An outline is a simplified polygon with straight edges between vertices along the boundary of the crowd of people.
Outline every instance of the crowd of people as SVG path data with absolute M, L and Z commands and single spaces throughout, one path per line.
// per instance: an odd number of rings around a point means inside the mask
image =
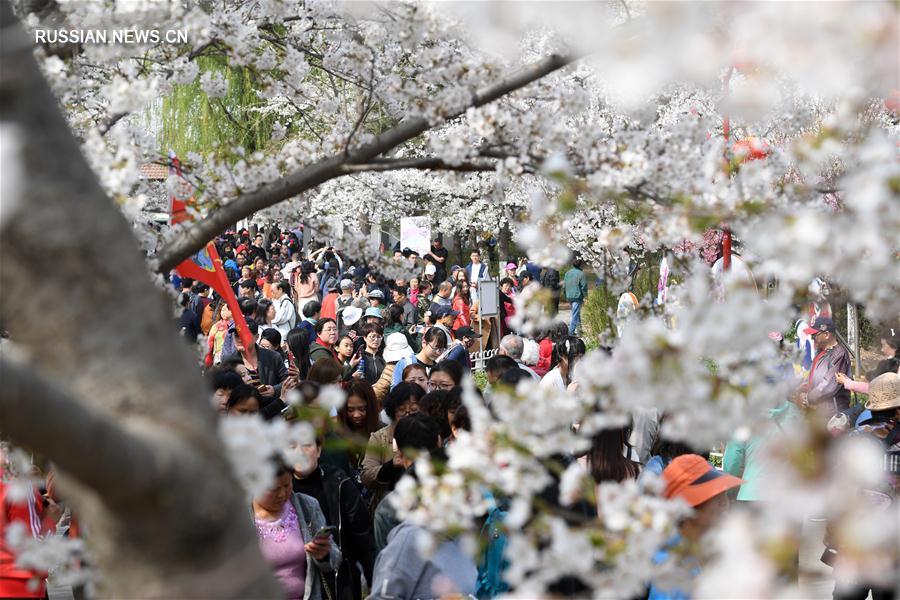
M 296 233 L 272 227 L 267 233 L 230 232 L 216 241 L 254 342 L 244 345 L 227 304 L 204 284 L 173 277 L 182 310 L 178 326 L 192 343 L 203 339 L 205 371 L 216 408 L 224 415 L 259 415 L 265 419 L 311 419 L 316 426 L 316 440 L 290 448 L 295 464 L 273 456 L 274 486 L 251 501 L 260 547 L 288 597 L 309 599 L 434 598 L 455 595 L 490 598 L 509 590 L 503 578 L 506 501 L 495 497 L 485 520 L 479 552 L 474 559 L 456 539 L 439 539 L 432 554 L 421 551 L 420 527 L 399 517 L 391 497 L 404 474 L 415 476 L 414 461 L 422 455 L 438 461 L 471 423 L 463 398 L 462 379 L 473 370 L 472 352 L 496 344 L 496 352 L 483 363 L 486 384 L 479 391 L 489 408 L 493 392 L 530 380 L 547 393 L 576 389 L 575 371 L 588 346 L 578 334 L 580 309 L 587 295 L 587 279 L 578 261 L 564 275 L 523 260 L 510 260 L 495 274 L 475 249 L 466 265 L 453 266 L 439 239 L 424 256 L 398 247 L 393 258 L 417 273 L 414 278 L 389 280 L 330 246 L 304 251 Z M 665 498 L 682 498 L 695 511 L 680 522 L 677 535 L 656 556 L 662 563 L 677 549 L 697 543 L 732 502 L 763 501 L 766 467 L 762 455 L 770 432 L 730 441 L 724 449 L 724 471 L 709 463 L 709 450 L 663 439 L 659 434 L 664 414 L 636 410 L 631 423 L 594 434 L 590 451 L 580 456 L 560 456 L 562 466 L 579 462 L 595 483 L 639 480 L 652 474 L 663 477 Z M 830 319 L 820 317 L 807 326 L 816 352 L 803 386 L 772 414 L 773 429 L 805 412 L 822 414 L 834 435 L 868 435 L 883 443 L 894 488 L 883 491 L 895 499 L 900 485 L 900 378 L 897 374 L 900 336 L 889 328 L 881 337 L 886 358 L 863 382 L 850 379 L 849 360 Z M 514 296 L 533 281 L 549 290 L 547 312 L 555 317 L 561 296 L 571 305 L 571 318 L 528 337 L 513 328 Z M 24 585 L 35 574 L 12 568 L 12 553 L 0 552 L 0 590 L 40 598 L 45 590 Z M 29 498 L 25 512 L 7 510 L 2 521 L 27 520 L 39 537 L 51 517 L 46 494 Z M 477 282 L 491 278 L 498 281 L 500 314 L 495 320 L 481 317 Z M 346 398 L 340 410 L 317 412 L 317 398 L 326 385 L 340 385 Z M 578 596 L 589 591 L 577 578 L 565 577 L 551 585 L 551 593 Z M 647 598 L 688 598 L 686 592 L 648 583 Z M 597 508 L 584 502 L 566 508 L 575 517 L 596 515 Z M 541 496 L 550 506 L 559 504 L 559 481 Z M 839 593 L 858 594 L 869 589 L 867 582 L 854 582 Z M 869 393 L 865 406 L 849 403 L 849 391 Z M 690 566 L 694 576 L 704 568 L 700 558 Z M 890 597 L 877 586 L 872 588 L 874 598 Z
M 374 597 L 433 597 L 432 584 L 448 576 L 459 593 L 493 595 L 502 591 L 500 575 L 475 564 L 450 540 L 441 550 L 442 559 L 423 559 L 416 550 L 417 528 L 401 522 L 388 496 L 419 454 L 426 453 L 437 458 L 471 422 L 462 401 L 462 379 L 473 370 L 472 353 L 489 348 L 495 351 L 483 362 L 488 396 L 492 386 L 514 384 L 524 377 L 561 390 L 573 384 L 574 364 L 587 352 L 585 342 L 575 335 L 579 326 L 561 321 L 534 336 L 521 336 L 514 330 L 515 295 L 531 282 L 544 282 L 551 292 L 547 310 L 556 316 L 563 293 L 576 314 L 587 293 L 587 282 L 577 262 L 564 281 L 554 269 L 541 269 L 526 260 L 509 260 L 493 273 L 477 248 L 468 254 L 469 264 L 453 266 L 439 238 L 425 255 L 397 247 L 393 259 L 416 275 L 407 279 L 388 280 L 366 265 L 356 264 L 336 248 L 326 245 L 305 253 L 295 233 L 273 229 L 266 234 L 228 233 L 216 242 L 255 345 L 244 347 L 227 304 L 204 284 L 173 277 L 183 311 L 178 324 L 187 340 L 205 339 L 205 365 L 219 412 L 232 415 L 258 414 L 265 419 L 313 418 L 291 406 L 291 393 L 301 391 L 304 405 L 314 406 L 322 385 L 340 385 L 346 396 L 345 404 L 320 425 L 315 443 L 293 449 L 304 458 L 295 465 L 278 464 L 277 486 L 252 501 L 262 548 L 290 597 L 361 598 L 365 589 Z M 499 314 L 484 318 L 479 312 L 478 281 L 497 280 Z

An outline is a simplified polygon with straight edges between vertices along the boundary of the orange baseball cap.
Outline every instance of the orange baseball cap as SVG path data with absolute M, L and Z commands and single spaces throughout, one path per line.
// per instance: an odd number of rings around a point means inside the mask
M 740 486 L 743 480 L 726 473 L 717 470 L 705 459 L 699 455 L 689 454 L 675 457 L 665 469 L 662 474 L 666 484 L 663 496 L 668 499 L 679 497 L 686 501 L 691 507 L 696 507 L 727 490 Z

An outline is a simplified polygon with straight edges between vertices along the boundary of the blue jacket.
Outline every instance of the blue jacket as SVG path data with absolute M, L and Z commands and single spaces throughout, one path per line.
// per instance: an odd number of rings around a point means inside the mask
M 315 330 L 315 326 L 309 321 L 304 318 L 297 316 L 302 319 L 296 326 L 295 328 L 306 332 L 307 336 L 308 343 L 311 345 L 316 341 L 317 335 Z
M 564 275 L 564 287 L 566 298 L 569 302 L 576 301 L 583 301 L 587 295 L 587 282 L 583 271 L 577 267 L 573 267 Z
M 375 600 L 418 599 L 437 598 L 448 592 L 446 588 L 449 583 L 460 596 L 474 595 L 477 583 L 477 569 L 459 540 L 439 540 L 435 551 L 429 558 L 422 554 L 418 537 L 426 533 L 423 529 L 405 521 L 394 528 L 388 537 L 388 544 L 377 557 L 373 579 L 371 598 Z
M 444 360 L 454 360 L 462 365 L 464 371 L 470 371 L 471 369 L 469 354 L 463 343 L 457 343 L 452 347 L 444 358 Z

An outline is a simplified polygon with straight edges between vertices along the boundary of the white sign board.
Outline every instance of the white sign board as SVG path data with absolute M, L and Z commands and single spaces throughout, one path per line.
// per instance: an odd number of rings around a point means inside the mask
M 496 280 L 478 280 L 478 287 L 479 316 L 484 317 L 495 316 L 499 314 L 499 303 L 498 284 Z
M 401 249 L 408 248 L 416 252 L 421 256 L 430 251 L 431 241 L 431 236 L 430 219 L 426 216 L 419 217 L 409 217 L 401 218 L 400 233 L 400 245 Z

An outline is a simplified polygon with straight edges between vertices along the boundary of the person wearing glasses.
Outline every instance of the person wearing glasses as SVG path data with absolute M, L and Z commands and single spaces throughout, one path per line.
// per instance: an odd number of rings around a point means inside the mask
M 361 334 L 365 343 L 362 355 L 360 374 L 359 376 L 371 385 L 378 381 L 385 368 L 386 364 L 385 360 L 382 355 L 383 329 L 381 325 L 377 323 L 368 323 L 361 328 Z
M 418 402 L 425 394 L 425 390 L 417 384 L 402 382 L 390 391 L 384 402 L 384 410 L 390 420 L 390 424 L 371 434 L 363 460 L 359 479 L 372 493 L 370 510 L 373 514 L 378 504 L 393 487 L 402 474 L 403 468 L 399 465 L 392 443 L 395 426 L 402 418 L 419 411 Z
M 392 389 L 401 382 L 404 369 L 411 364 L 421 364 L 426 367 L 426 372 L 429 372 L 447 348 L 449 344 L 448 338 L 445 332 L 433 326 L 423 334 L 421 348 L 420 352 L 413 356 L 405 357 L 399 360 L 394 371 L 394 378 L 392 384 Z
M 427 388 L 427 392 L 440 391 L 448 391 L 461 384 L 463 372 L 462 366 L 458 362 L 451 360 L 443 360 L 434 366 L 429 374 Z
M 802 405 L 816 408 L 829 417 L 841 412 L 846 413 L 850 407 L 850 392 L 844 388 L 837 378 L 838 373 L 850 377 L 850 358 L 847 351 L 837 338 L 835 325 L 832 319 L 825 317 L 817 317 L 811 327 L 804 329 L 805 334 L 812 336 L 816 352 L 807 381 L 801 388 L 800 397 Z
M 336 322 L 332 319 L 326 318 L 317 321 L 314 328 L 316 334 L 316 338 L 310 347 L 309 357 L 312 364 L 321 358 L 332 358 L 340 362 L 339 358 L 335 349 L 335 345 L 338 340 L 338 330 Z

